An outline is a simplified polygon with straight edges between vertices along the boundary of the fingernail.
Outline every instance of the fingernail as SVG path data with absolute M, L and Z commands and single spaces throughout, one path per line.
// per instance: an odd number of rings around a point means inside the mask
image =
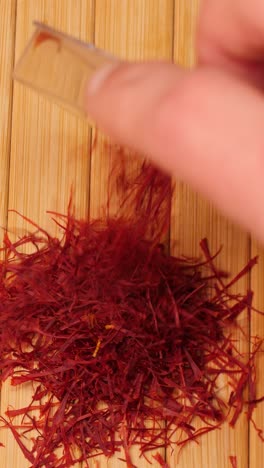
M 101 68 L 96 72 L 95 73 L 89 81 L 86 88 L 86 92 L 87 96 L 92 95 L 98 92 L 99 90 L 114 70 L 116 68 L 117 68 L 120 62 L 119 61 L 115 61 L 115 62 L 109 64 Z

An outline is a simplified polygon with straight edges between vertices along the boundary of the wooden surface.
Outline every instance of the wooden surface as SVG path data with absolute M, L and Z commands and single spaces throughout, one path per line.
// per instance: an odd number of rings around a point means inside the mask
M 17 83 L 13 85 L 11 76 L 14 62 L 19 56 L 33 31 L 32 20 L 39 20 L 84 40 L 91 41 L 113 53 L 124 58 L 137 59 L 173 59 L 187 67 L 194 63 L 194 47 L 195 21 L 198 10 L 198 0 L 0 0 L 0 130 L 0 192 L 0 227 L 7 227 L 15 235 L 27 227 L 23 220 L 7 210 L 15 208 L 53 232 L 55 228 L 45 212 L 50 209 L 65 213 L 69 197 L 70 189 L 73 185 L 77 216 L 99 215 L 106 200 L 105 185 L 109 169 L 109 159 L 102 153 L 103 143 L 101 138 L 97 150 L 91 155 L 91 144 L 92 130 L 87 123 Z M 172 210 L 170 239 L 172 251 L 190 255 L 199 253 L 199 242 L 202 237 L 207 236 L 213 250 L 223 243 L 224 249 L 218 261 L 221 265 L 235 274 L 245 263 L 251 254 L 260 254 L 260 263 L 251 276 L 240 281 L 238 288 L 242 292 L 251 284 L 255 292 L 255 302 L 258 308 L 264 309 L 264 256 L 260 247 L 245 234 L 222 217 L 212 207 L 183 184 L 178 183 Z M 253 429 L 248 427 L 247 419 L 242 417 L 234 431 L 227 426 L 204 437 L 200 445 L 192 444 L 185 448 L 178 459 L 175 453 L 166 455 L 171 467 L 188 468 L 230 468 L 229 455 L 237 455 L 238 468 L 259 468 L 263 466 L 264 446 Z M 0 468 L 27 468 L 28 464 L 23 458 L 11 435 L 3 430 L 0 437 L 6 448 L 0 451 Z M 1 412 L 10 404 L 17 408 L 28 402 L 28 390 L 18 391 L 5 384 L 1 392 Z M 257 334 L 264 336 L 264 318 L 255 314 L 248 329 L 253 336 Z M 260 375 L 264 360 L 262 356 L 258 362 L 259 378 L 258 397 L 264 394 L 264 378 Z M 120 467 L 124 465 L 116 459 L 101 462 L 100 467 Z M 260 405 L 255 417 L 258 426 L 264 426 L 264 411 Z M 145 468 L 149 465 L 133 453 L 135 465 Z M 247 349 L 249 343 L 241 341 L 241 349 Z M 241 321 L 247 326 L 245 316 Z

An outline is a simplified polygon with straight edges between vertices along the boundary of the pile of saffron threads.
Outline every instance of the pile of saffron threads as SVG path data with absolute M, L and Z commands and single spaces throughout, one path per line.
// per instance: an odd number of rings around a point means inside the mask
M 155 450 L 180 446 L 220 426 L 227 419 L 233 427 L 245 409 L 250 420 L 256 403 L 255 356 L 262 343 L 256 339 L 251 354 L 247 356 L 240 353 L 233 335 L 238 329 L 237 319 L 243 311 L 251 309 L 252 291 L 242 295 L 233 295 L 229 290 L 239 278 L 250 271 L 257 259 L 251 260 L 234 280 L 228 280 L 216 268 L 206 240 L 201 241 L 202 261 L 174 257 L 168 254 L 162 242 L 169 223 L 172 191 L 170 180 L 145 162 L 138 176 L 123 185 L 125 203 L 131 208 L 130 215 L 91 221 L 74 219 L 70 208 L 67 215 L 52 214 L 60 228 L 61 238 L 55 238 L 33 223 L 34 231 L 12 243 L 7 233 L 4 241 L 5 259 L 1 264 L 0 291 L 0 357 L 1 383 L 10 377 L 12 385 L 19 387 L 32 384 L 32 399 L 25 408 L 8 408 L 1 418 L 1 425 L 12 433 L 32 468 L 67 468 L 82 460 L 88 466 L 91 459 L 100 454 L 110 457 L 116 453 L 130 468 L 134 466 L 130 447 L 137 446 L 142 456 L 164 467 L 168 465 Z M 228 379 L 231 393 L 227 401 L 221 396 L 219 380 L 224 374 Z M 198 418 L 201 423 L 198 430 L 195 422 Z M 30 246 L 32 254 L 23 253 Z

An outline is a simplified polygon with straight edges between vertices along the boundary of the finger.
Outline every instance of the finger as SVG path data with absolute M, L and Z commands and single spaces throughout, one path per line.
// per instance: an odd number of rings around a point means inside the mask
M 261 93 L 238 79 L 223 72 L 204 67 L 193 71 L 184 71 L 172 65 L 152 64 L 130 65 L 122 64 L 110 72 L 97 88 L 96 79 L 88 90 L 86 106 L 88 113 L 104 131 L 121 144 L 126 145 L 148 155 L 161 167 L 193 185 L 197 189 L 212 199 L 221 210 L 255 233 L 264 241 L 264 219 L 263 212 L 264 186 L 263 182 L 264 152 L 263 126 L 264 118 L 264 107 Z
M 264 84 L 263 76 L 264 70 L 264 30 L 263 26 L 264 10 L 264 0 L 231 0 L 202 0 L 200 15 L 198 25 L 198 38 L 197 45 L 199 62 L 204 64 L 219 65 L 233 72 L 241 74 L 259 86 L 263 88 Z

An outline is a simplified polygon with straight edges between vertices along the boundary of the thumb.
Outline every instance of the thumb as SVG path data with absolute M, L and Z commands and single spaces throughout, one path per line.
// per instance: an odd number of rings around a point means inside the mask
M 190 71 L 183 70 L 176 66 L 168 63 L 129 64 L 122 63 L 99 72 L 91 82 L 87 90 L 86 101 L 86 110 L 102 130 L 119 143 L 132 148 L 151 157 L 156 164 L 190 184 L 211 199 L 225 213 L 258 235 L 264 241 L 264 222 L 262 202 L 264 195 L 262 176 L 264 168 L 263 143 L 264 106 L 262 93 L 240 79 L 223 70 L 206 66 Z
M 88 114 L 98 125 L 102 130 L 119 143 L 123 144 L 144 152 L 149 148 L 150 143 L 149 139 L 153 118 L 153 111 L 156 114 L 160 102 L 168 93 L 173 91 L 178 81 L 185 73 L 179 68 L 172 64 L 155 62 L 146 64 L 140 63 L 131 64 L 121 63 L 108 65 L 99 71 L 89 83 L 87 90 L 85 107 Z

